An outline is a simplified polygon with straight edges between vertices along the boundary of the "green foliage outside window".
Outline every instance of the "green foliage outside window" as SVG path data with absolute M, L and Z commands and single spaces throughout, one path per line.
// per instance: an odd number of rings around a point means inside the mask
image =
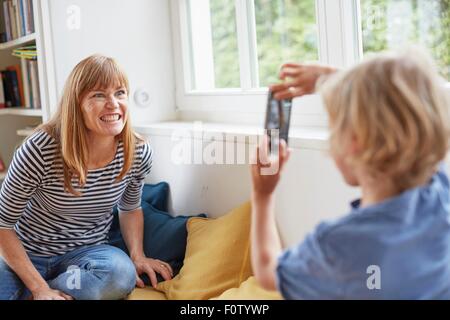
M 395 48 L 400 45 L 410 43 L 419 44 L 429 49 L 437 64 L 440 72 L 446 79 L 450 80 L 450 0 L 361 0 L 361 9 L 364 53 L 377 52 Z M 260 86 L 265 86 L 278 80 L 278 72 L 282 63 L 289 62 L 313 61 L 318 60 L 317 28 L 315 14 L 315 0 L 255 0 L 257 46 Z M 236 32 L 234 1 L 222 0 L 210 0 L 213 40 L 216 88 L 240 87 L 239 72 L 239 63 Z M 399 7 L 408 9 L 397 13 Z

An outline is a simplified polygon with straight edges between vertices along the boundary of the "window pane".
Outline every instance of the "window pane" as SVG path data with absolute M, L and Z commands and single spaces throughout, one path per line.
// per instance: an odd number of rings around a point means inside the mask
M 188 16 L 190 27 L 190 54 L 192 73 L 192 89 L 203 90 L 218 88 L 240 88 L 239 59 L 237 41 L 235 10 L 234 1 L 224 0 L 190 0 L 188 3 Z
M 318 60 L 318 53 L 317 30 L 315 12 L 315 0 L 254 0 L 255 7 L 257 42 L 257 51 L 258 57 L 260 86 L 265 86 L 278 81 L 278 75 L 281 64 L 287 62 L 294 62 Z
M 450 0 L 361 0 L 363 41 L 363 49 L 365 53 L 370 52 L 375 52 L 388 49 L 393 49 L 406 44 L 412 43 L 419 44 L 429 49 L 438 64 L 440 72 L 446 79 L 450 80 Z

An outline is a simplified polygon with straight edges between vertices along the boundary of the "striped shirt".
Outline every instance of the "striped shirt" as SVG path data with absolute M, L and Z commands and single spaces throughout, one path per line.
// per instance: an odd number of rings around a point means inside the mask
M 82 246 L 108 243 L 107 237 L 113 217 L 112 211 L 116 204 L 121 212 L 128 212 L 140 208 L 142 189 L 145 177 L 150 172 L 152 163 L 152 150 L 146 142 L 136 145 L 134 162 L 130 170 L 118 183 L 114 181 L 120 173 L 124 163 L 123 144 L 119 143 L 114 159 L 105 167 L 88 171 L 85 185 L 81 187 L 73 180 L 74 189 L 83 195 L 76 196 L 64 190 L 64 184 L 62 172 L 62 160 L 58 152 L 56 140 L 43 131 L 38 131 L 23 143 L 16 151 L 4 182 L 0 191 L 0 229 L 13 229 L 29 254 L 46 257 L 64 254 Z

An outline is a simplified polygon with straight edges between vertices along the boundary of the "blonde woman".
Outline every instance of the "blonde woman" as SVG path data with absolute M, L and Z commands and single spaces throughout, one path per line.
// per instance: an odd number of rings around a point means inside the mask
M 125 73 L 112 58 L 95 55 L 82 60 L 73 70 L 66 83 L 57 113 L 48 123 L 44 124 L 31 135 L 16 152 L 2 187 L 0 195 L 0 299 L 120 299 L 126 297 L 136 285 L 144 286 L 138 274 L 147 273 L 155 287 L 157 273 L 170 280 L 172 274 L 171 266 L 165 262 L 145 257 L 143 250 L 143 217 L 140 201 L 144 178 L 150 172 L 152 155 L 149 145 L 134 133 L 130 124 L 128 105 L 129 84 Z M 108 245 L 107 235 L 112 219 L 112 208 L 118 204 L 121 229 L 131 257 L 120 250 Z
M 449 180 L 441 163 L 447 153 L 449 134 L 448 103 L 437 73 L 427 58 L 415 50 L 403 54 L 383 54 L 366 61 L 349 70 L 334 73 L 320 89 L 329 117 L 331 155 L 348 185 L 361 187 L 362 198 L 353 202 L 347 215 L 337 220 L 322 223 L 298 245 L 283 250 L 277 233 L 274 214 L 274 192 L 281 174 L 268 176 L 261 175 L 261 162 L 252 166 L 253 187 L 252 198 L 252 263 L 256 278 L 267 289 L 278 289 L 286 299 L 450 299 L 450 205 Z M 316 72 L 322 67 L 298 66 L 289 70 L 291 78 L 288 83 L 274 88 L 282 97 L 308 92 L 312 87 L 308 82 L 317 80 Z M 289 156 L 286 144 L 282 142 L 278 166 L 281 172 Z M 267 147 L 263 143 L 261 154 L 267 159 Z M 330 73 L 326 69 L 322 69 L 324 75 Z

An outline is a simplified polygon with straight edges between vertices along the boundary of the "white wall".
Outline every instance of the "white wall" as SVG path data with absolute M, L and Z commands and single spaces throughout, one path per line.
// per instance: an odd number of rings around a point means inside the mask
M 52 34 L 56 82 L 58 97 L 61 92 L 65 81 L 72 68 L 82 59 L 94 53 L 106 54 L 116 58 L 128 74 L 132 91 L 132 95 L 137 88 L 143 88 L 149 91 L 151 98 L 151 105 L 144 108 L 136 106 L 134 100 L 130 98 L 132 119 L 134 124 L 172 119 L 175 117 L 174 87 L 174 75 L 171 38 L 171 27 L 168 1 L 162 0 L 49 0 L 49 5 Z M 75 28 L 74 12 L 67 12 L 74 5 L 80 9 L 80 29 Z
M 332 161 L 324 150 L 309 148 L 294 148 L 293 153 L 282 178 L 277 194 L 276 212 L 280 230 L 285 245 L 291 245 L 301 240 L 320 220 L 333 218 L 345 214 L 349 209 L 349 202 L 358 196 L 358 190 L 346 186 Z M 171 188 L 171 210 L 175 215 L 184 214 L 206 213 L 211 217 L 217 217 L 224 214 L 231 209 L 250 199 L 250 176 L 248 164 L 236 165 L 174 164 L 171 157 L 173 147 L 180 142 L 172 141 L 170 135 L 162 135 L 147 135 L 154 150 L 154 158 L 152 171 L 147 182 L 155 183 L 161 181 L 167 181 Z

